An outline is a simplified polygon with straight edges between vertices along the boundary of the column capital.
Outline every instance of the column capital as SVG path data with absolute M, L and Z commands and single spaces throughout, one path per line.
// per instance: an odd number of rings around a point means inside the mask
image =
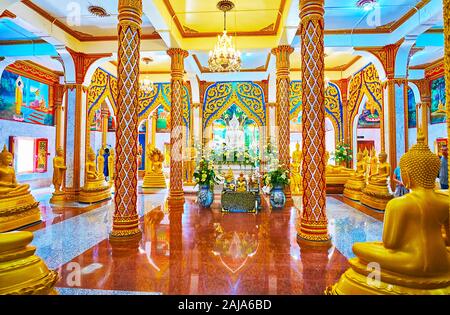
M 62 106 L 63 99 L 64 93 L 64 85 L 58 84 L 57 84 L 53 86 L 54 94 L 53 93 L 54 99 L 53 97 L 55 107 Z
M 324 0 L 300 0 L 299 2 L 300 14 L 300 18 L 302 19 L 306 17 L 312 17 L 316 16 L 319 17 L 323 17 L 324 13 Z
M 74 62 L 76 74 L 76 84 L 82 84 L 84 81 L 87 72 L 90 66 L 96 61 L 101 58 L 110 57 L 113 55 L 111 54 L 87 54 L 75 51 L 67 47 L 65 49 L 69 52 Z
M 119 14 L 118 16 L 119 24 L 126 25 L 134 26 L 140 28 L 142 23 L 142 0 L 119 0 L 118 9 Z
M 289 45 L 281 45 L 276 47 L 271 50 L 271 53 L 276 56 L 276 61 L 277 77 L 283 76 L 287 76 L 289 75 L 290 67 L 290 55 L 294 52 L 294 48 Z
M 169 48 L 171 49 L 167 50 L 167 54 L 171 57 L 171 72 L 172 78 L 183 78 L 184 70 L 184 60 L 189 54 L 187 51 L 180 48 Z

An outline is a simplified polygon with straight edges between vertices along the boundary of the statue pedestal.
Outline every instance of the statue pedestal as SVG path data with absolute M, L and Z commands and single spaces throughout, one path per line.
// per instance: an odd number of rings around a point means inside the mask
M 34 255 L 36 247 L 28 245 L 33 240 L 33 234 L 30 232 L 13 232 L 0 234 L 0 295 L 39 295 L 58 294 L 54 287 L 58 279 L 58 272 L 49 270 L 42 259 Z
M 54 191 L 52 196 L 49 202 L 54 204 L 57 203 L 62 203 L 66 201 L 65 196 L 65 195 L 64 191 L 57 191 L 59 192 Z
M 145 174 L 143 183 L 142 188 L 144 194 L 149 193 L 155 192 L 155 190 L 158 190 L 167 188 L 167 187 L 164 175 L 162 172 L 158 173 L 152 172 Z
M 369 183 L 364 190 L 360 200 L 362 204 L 366 205 L 377 210 L 385 211 L 387 203 L 392 199 L 393 199 L 393 195 L 389 191 L 388 185 L 378 185 Z
M 347 182 L 344 187 L 343 195 L 348 198 L 359 202 L 362 196 L 362 192 L 366 185 L 365 181 L 362 177 L 362 179 L 358 178 L 350 178 Z
M 379 271 L 379 282 L 374 275 L 375 271 L 359 260 L 359 258 L 353 258 L 349 260 L 351 268 L 346 271 L 335 285 L 328 287 L 325 293 L 331 295 L 403 295 L 407 294 L 412 295 L 446 295 L 450 294 L 450 272 L 443 275 L 432 277 L 413 277 L 385 271 Z
M 31 194 L 30 191 L 27 195 L 5 198 L 0 199 L 0 232 L 10 231 L 24 226 L 39 222 L 41 220 L 40 211 L 38 206 L 39 204 Z
M 110 199 L 111 197 L 110 185 L 106 181 L 101 179 L 99 179 L 92 181 L 87 181 L 80 191 L 79 200 L 77 200 L 81 203 L 94 203 Z

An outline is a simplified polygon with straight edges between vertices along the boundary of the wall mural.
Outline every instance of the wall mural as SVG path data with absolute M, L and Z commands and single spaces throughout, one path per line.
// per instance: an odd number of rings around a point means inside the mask
M 431 82 L 431 107 L 430 112 L 431 118 L 430 120 L 431 124 L 443 123 L 446 122 L 446 110 L 445 103 L 446 105 L 445 82 L 445 78 L 441 77 Z
M 0 83 L 0 119 L 4 119 L 43 125 L 48 125 L 52 126 L 54 122 L 54 109 L 49 107 L 49 85 L 21 76 L 9 71 L 5 70 L 2 75 Z
M 325 92 L 325 104 L 326 116 L 331 120 L 336 132 L 336 143 L 342 141 L 343 137 L 343 112 L 342 101 L 339 87 L 335 84 L 330 82 Z M 290 96 L 290 108 L 291 128 L 291 132 L 301 132 L 302 114 L 301 116 L 302 106 L 302 81 L 294 80 L 291 81 Z
M 374 103 L 373 101 L 367 101 L 364 105 L 363 111 L 359 117 L 358 122 L 358 128 L 380 128 L 380 116 L 377 107 Z
M 416 103 L 413 90 L 410 88 L 408 88 L 408 128 L 416 128 L 417 126 L 417 118 L 416 107 Z

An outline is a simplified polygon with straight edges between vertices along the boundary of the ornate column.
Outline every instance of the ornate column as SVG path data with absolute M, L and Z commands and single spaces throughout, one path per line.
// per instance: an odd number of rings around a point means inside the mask
M 169 203 L 174 204 L 184 204 L 183 179 L 183 158 L 182 154 L 183 142 L 182 122 L 183 108 L 182 96 L 183 88 L 184 60 L 188 55 L 187 51 L 177 48 L 170 48 L 167 52 L 171 59 L 171 129 L 170 138 L 171 155 L 170 162 L 170 180 Z
M 55 126 L 56 138 L 55 149 L 60 148 L 58 147 L 63 147 L 64 143 L 63 134 L 64 136 L 63 130 L 64 132 L 64 118 L 63 120 L 64 114 L 63 102 L 64 90 L 64 85 L 57 85 L 55 86 L 54 87 L 54 92 L 53 97 L 54 95 L 55 118 Z
M 290 70 L 290 56 L 294 49 L 288 45 L 281 45 L 271 50 L 276 57 L 277 78 L 276 85 L 276 97 L 277 99 L 276 114 L 278 129 L 278 137 L 279 161 L 281 165 L 283 165 L 289 169 L 290 167 L 290 104 L 289 100 L 290 90 L 290 80 L 289 76 Z M 291 200 L 291 194 L 289 184 L 285 188 L 285 192 L 287 200 Z
M 330 238 L 327 227 L 328 223 L 326 213 L 325 140 L 325 92 L 324 69 L 324 0 L 300 0 L 300 22 L 302 66 L 302 102 L 303 106 L 302 121 L 303 128 L 302 137 L 302 144 L 303 160 L 302 164 L 303 180 L 303 192 L 302 201 L 303 209 L 298 228 L 297 238 L 300 245 L 330 246 Z
M 421 99 L 421 103 L 416 104 L 416 108 L 417 118 L 421 117 L 417 121 L 417 127 L 422 129 L 423 134 L 425 138 L 425 144 L 429 145 L 428 144 L 428 129 L 430 116 L 431 96 L 431 84 L 428 79 L 424 78 L 425 79 L 411 81 L 418 87 L 420 93 Z
M 445 46 L 444 55 L 445 77 L 446 95 L 446 99 L 447 121 L 448 135 L 450 135 L 450 0 L 443 0 L 443 6 L 444 28 L 444 36 Z M 450 168 L 449 173 L 450 175 Z
M 107 108 L 106 104 L 103 104 L 101 108 L 102 126 L 102 148 L 105 148 L 107 144 L 108 125 L 109 111 L 108 106 Z
M 142 0 L 119 0 L 118 51 L 118 64 L 117 69 L 118 81 L 116 142 L 115 191 L 115 210 L 113 218 L 113 227 L 110 237 L 115 238 L 140 236 L 141 232 L 138 227 L 137 198 L 138 168 L 138 112 L 140 45 L 142 19 Z

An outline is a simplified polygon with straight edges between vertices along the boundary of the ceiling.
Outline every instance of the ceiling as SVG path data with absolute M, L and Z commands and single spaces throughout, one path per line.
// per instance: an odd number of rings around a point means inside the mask
M 21 27 L 16 24 L 10 20 L 6 19 L 0 19 L 0 40 L 3 41 L 19 41 L 34 40 L 39 39 L 37 36 Z
M 325 59 L 325 67 L 327 71 L 343 71 L 359 59 L 353 54 L 353 49 L 349 48 L 343 49 L 338 49 L 326 48 L 325 51 L 326 56 Z M 301 50 L 297 49 L 291 54 L 290 58 L 291 68 L 293 71 L 301 69 L 301 56 L 300 51 Z
M 60 0 L 27 0 L 23 2 L 35 10 L 35 11 L 40 12 L 49 20 L 55 19 L 64 26 L 68 28 L 82 36 L 100 37 L 107 36 L 117 36 L 118 1 L 88 0 L 79 0 L 67 3 Z M 106 10 L 108 16 L 104 17 L 93 16 L 88 10 L 89 6 L 100 6 Z M 148 18 L 144 14 L 143 19 L 143 34 L 149 34 L 153 33 L 154 29 Z M 80 18 L 76 17 L 78 11 Z

